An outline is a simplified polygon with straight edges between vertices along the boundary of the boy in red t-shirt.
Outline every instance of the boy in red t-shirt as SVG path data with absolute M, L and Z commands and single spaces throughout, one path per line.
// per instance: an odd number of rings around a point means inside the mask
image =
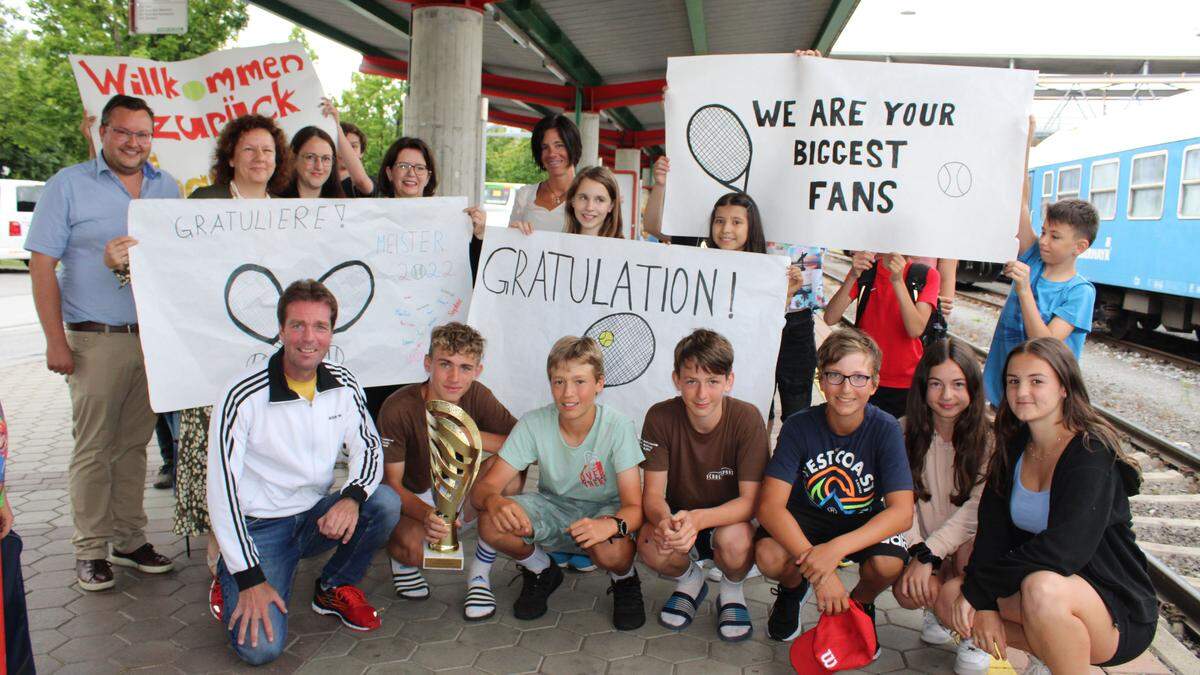
M 869 402 L 898 418 L 904 415 L 908 392 L 918 362 L 924 353 L 921 338 L 938 299 L 940 276 L 936 268 L 928 268 L 924 284 L 915 303 L 904 281 L 913 262 L 898 253 L 877 256 L 871 251 L 858 251 L 854 256 L 844 282 L 824 309 L 824 319 L 827 325 L 834 326 L 840 321 L 850 302 L 859 296 L 858 278 L 867 270 L 875 268 L 874 281 L 869 290 L 870 299 L 857 327 L 875 339 L 882 352 L 878 389 Z

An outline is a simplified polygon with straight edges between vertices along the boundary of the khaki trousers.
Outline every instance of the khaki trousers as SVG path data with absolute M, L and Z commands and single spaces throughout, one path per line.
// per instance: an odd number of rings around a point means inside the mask
M 76 332 L 67 330 L 66 336 L 73 353 L 75 370 L 67 379 L 72 403 L 75 446 L 69 469 L 69 484 L 75 531 L 72 541 L 78 560 L 106 558 L 108 544 L 123 552 L 134 551 L 146 542 L 144 531 L 147 521 L 143 505 L 146 476 L 147 445 L 155 426 L 156 417 L 150 406 L 147 382 L 139 336 L 134 334 Z

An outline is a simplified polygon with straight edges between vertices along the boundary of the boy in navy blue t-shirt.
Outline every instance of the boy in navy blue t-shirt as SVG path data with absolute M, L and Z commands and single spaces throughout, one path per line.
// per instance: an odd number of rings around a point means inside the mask
M 782 641 L 793 640 L 801 631 L 800 612 L 809 592 L 815 591 L 821 613 L 837 614 L 846 610 L 854 598 L 874 620 L 874 599 L 900 576 L 908 557 L 903 533 L 911 526 L 914 510 L 913 485 L 901 430 L 894 417 L 867 403 L 878 384 L 880 349 L 868 335 L 852 328 L 835 331 L 823 343 L 817 353 L 820 386 L 827 403 L 789 417 L 783 425 L 763 482 L 757 516 L 761 526 L 757 536 L 756 563 L 766 577 L 779 581 L 778 595 L 768 619 L 768 637 Z M 836 572 L 838 563 L 845 558 L 860 563 L 860 582 L 848 594 Z

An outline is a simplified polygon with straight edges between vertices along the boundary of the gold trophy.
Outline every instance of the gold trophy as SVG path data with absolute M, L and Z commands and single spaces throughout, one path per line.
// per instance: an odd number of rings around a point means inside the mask
M 442 400 L 434 400 L 427 403 L 427 425 L 430 447 L 430 459 L 432 482 L 432 495 L 436 512 L 449 527 L 449 534 L 439 542 L 425 545 L 423 567 L 427 569 L 463 570 L 464 565 L 455 520 L 481 465 L 482 453 L 482 439 L 476 423 L 465 411 L 456 405 Z

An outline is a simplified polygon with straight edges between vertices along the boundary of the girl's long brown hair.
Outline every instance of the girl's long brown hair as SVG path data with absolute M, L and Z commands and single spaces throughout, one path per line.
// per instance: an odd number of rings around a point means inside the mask
M 606 217 L 596 236 L 602 237 L 623 238 L 623 229 L 619 188 L 614 176 L 608 168 L 601 166 L 591 166 L 577 173 L 565 197 L 567 206 L 566 211 L 567 226 L 566 232 L 579 235 L 582 231 L 582 227 L 574 213 L 573 200 L 583 180 L 591 180 L 600 184 L 604 187 L 613 203 L 613 209 Z
M 982 374 L 976 359 L 967 346 L 956 340 L 938 340 L 926 348 L 923 356 L 917 366 L 906 404 L 904 436 L 916 499 L 928 501 L 932 496 L 923 479 L 923 469 L 934 432 L 933 415 L 926 401 L 926 395 L 931 369 L 947 361 L 953 361 L 963 372 L 970 399 L 969 405 L 955 420 L 951 442 L 954 449 L 954 491 L 950 498 L 952 505 L 961 506 L 967 502 L 974 487 L 982 481 L 991 433 L 986 420 L 986 404 Z
M 1004 370 L 1006 383 L 1008 367 L 1015 355 L 1026 354 L 1040 359 L 1051 367 L 1066 392 L 1062 405 L 1063 424 L 1070 432 L 1080 435 L 1086 447 L 1093 442 L 1108 447 L 1115 455 L 1117 460 L 1129 465 L 1140 475 L 1140 466 L 1124 452 L 1119 435 L 1111 424 L 1100 415 L 1092 405 L 1084 383 L 1079 365 L 1074 355 L 1061 340 L 1047 337 L 1029 340 L 1013 349 L 1007 357 Z M 995 420 L 996 448 L 988 472 L 988 485 L 1002 494 L 1006 492 L 1012 480 L 1013 467 L 1018 453 L 1009 451 L 1028 434 L 1028 427 L 1014 415 L 1008 400 L 1006 391 Z

